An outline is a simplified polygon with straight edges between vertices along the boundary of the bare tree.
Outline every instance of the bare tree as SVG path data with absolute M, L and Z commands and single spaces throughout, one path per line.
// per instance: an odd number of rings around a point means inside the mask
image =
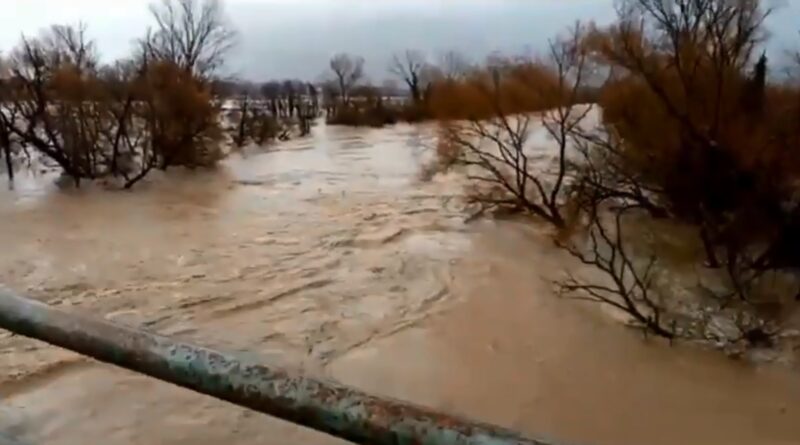
M 125 188 L 130 188 L 146 176 L 155 165 L 155 158 L 143 142 L 146 138 L 148 128 L 140 121 L 139 110 L 141 104 L 136 102 L 140 97 L 139 90 L 145 75 L 144 66 L 133 60 L 121 60 L 109 66 L 103 67 L 98 74 L 104 93 L 102 99 L 96 102 L 100 123 L 99 127 L 101 136 L 104 140 L 104 157 L 107 158 L 110 150 L 110 159 L 105 159 L 110 174 L 114 176 L 119 175 L 125 179 Z M 136 171 L 136 158 L 140 163 L 140 169 Z
M 151 5 L 150 10 L 156 22 L 155 30 L 151 31 L 142 42 L 144 51 L 153 59 L 170 61 L 190 73 L 203 77 L 207 76 L 222 65 L 227 54 L 232 48 L 235 42 L 236 34 L 227 24 L 220 0 L 162 0 L 161 3 Z
M 302 104 L 304 93 L 306 90 L 306 85 L 303 81 L 291 79 L 288 79 L 282 82 L 281 91 L 286 101 L 286 117 L 291 118 L 300 114 L 300 109 Z
M 364 58 L 357 56 L 353 56 L 345 53 L 341 53 L 334 56 L 330 61 L 330 68 L 334 75 L 337 83 L 339 97 L 344 105 L 349 105 L 351 97 L 352 90 L 364 76 Z
M 60 166 L 65 174 L 73 178 L 77 186 L 82 178 L 95 178 L 98 174 L 98 157 L 102 155 L 101 141 L 95 118 L 97 108 L 92 105 L 99 98 L 97 86 L 94 80 L 97 61 L 93 43 L 86 38 L 83 27 L 73 28 L 55 26 L 36 40 L 24 38 L 9 60 L 10 77 L 6 83 L 5 106 L 0 109 L 10 137 L 18 139 L 22 144 L 32 147 Z
M 428 64 L 425 54 L 416 50 L 407 50 L 400 54 L 395 54 L 389 67 L 389 71 L 401 80 L 406 83 L 414 103 L 419 103 L 422 99 L 423 93 L 430 79 L 426 79 L 426 72 L 428 68 Z
M 451 50 L 452 51 L 447 51 L 440 55 L 439 60 L 439 69 L 445 80 L 461 80 L 469 73 L 472 68 L 472 65 L 469 60 L 464 54 Z
M 490 106 L 492 114 L 488 119 L 476 118 L 462 123 L 452 122 L 442 128 L 449 143 L 460 148 L 457 163 L 471 167 L 470 177 L 477 185 L 473 200 L 483 206 L 509 208 L 531 212 L 558 227 L 564 227 L 567 222 L 562 211 L 567 192 L 566 181 L 573 166 L 569 160 L 569 149 L 573 141 L 573 133 L 581 125 L 592 110 L 591 105 L 580 105 L 579 94 L 588 77 L 588 55 L 581 43 L 583 28 L 577 25 L 569 35 L 552 42 L 547 62 L 522 61 L 496 57 L 486 74 L 479 77 L 477 88 Z M 542 157 L 531 148 L 530 135 L 539 121 L 556 143 L 555 167 L 548 166 L 535 162 Z M 533 97 L 520 108 L 517 103 L 522 92 Z M 544 109 L 556 107 L 539 115 L 529 114 L 533 105 Z
M 664 192 L 659 186 L 648 179 L 644 172 L 630 165 L 627 159 L 623 141 L 611 125 L 603 124 L 593 128 L 574 128 L 571 133 L 573 145 L 579 157 L 572 172 L 571 199 L 579 201 L 585 196 L 590 196 L 599 203 L 613 202 L 622 203 L 630 207 L 639 207 L 647 211 L 653 218 L 664 218 L 668 216 L 668 211 L 660 201 Z
M 328 117 L 335 116 L 338 111 L 338 105 L 341 100 L 340 91 L 339 87 L 336 81 L 329 80 L 324 82 L 321 89 L 322 97 L 325 107 L 325 111 Z
M 559 203 L 551 201 L 551 196 L 559 194 L 553 189 L 548 189 L 545 179 L 546 173 L 534 171 L 529 144 L 529 138 L 534 124 L 532 116 L 526 114 L 510 115 L 504 112 L 499 102 L 495 102 L 496 112 L 494 116 L 488 119 L 473 119 L 468 121 L 452 123 L 442 127 L 447 146 L 457 153 L 455 164 L 466 166 L 468 170 L 468 178 L 475 186 L 470 201 L 481 206 L 480 212 L 490 209 L 503 208 L 528 211 L 559 227 L 565 226 L 565 221 L 559 209 Z M 487 94 L 495 95 L 500 88 L 499 81 L 491 83 Z
M 310 134 L 313 121 L 319 116 L 319 101 L 318 92 L 316 86 L 311 83 L 305 83 L 298 81 L 297 86 L 300 96 L 297 107 L 297 121 L 301 137 Z
M 569 172 L 569 149 L 575 146 L 575 133 L 580 130 L 593 109 L 593 104 L 581 104 L 581 91 L 592 74 L 588 51 L 582 44 L 587 30 L 580 23 L 576 23 L 567 34 L 549 42 L 549 64 L 554 70 L 557 83 L 555 88 L 545 89 L 543 94 L 545 103 L 556 105 L 554 109 L 543 114 L 542 121 L 547 132 L 556 143 L 558 151 L 557 158 L 558 165 L 555 180 L 549 196 L 545 201 L 553 208 L 558 205 L 564 184 Z
M 310 107 L 309 114 L 313 115 L 314 118 L 318 117 L 320 110 L 320 97 L 319 99 L 320 92 L 317 86 L 310 82 L 307 82 L 305 88 L 308 96 L 310 100 Z
M 232 35 L 224 27 L 218 2 L 209 0 L 201 5 L 193 0 L 172 0 L 152 9 L 160 30 L 147 36 L 133 60 L 122 61 L 111 66 L 100 66 L 95 42 L 88 38 L 85 26 L 54 26 L 35 39 L 24 38 L 8 60 L 0 86 L 3 105 L 0 109 L 0 145 L 8 165 L 16 148 L 27 154 L 27 146 L 36 151 L 47 161 L 52 161 L 79 186 L 82 179 L 94 179 L 111 176 L 125 179 L 125 187 L 131 187 L 157 165 L 164 169 L 172 165 L 198 166 L 209 165 L 219 159 L 221 153 L 215 145 L 219 141 L 218 111 L 207 75 L 220 63 Z
M 270 112 L 276 119 L 279 115 L 280 109 L 279 103 L 281 94 L 281 84 L 276 81 L 271 81 L 263 84 L 260 88 L 261 95 L 269 102 Z
M 144 75 L 142 66 L 130 61 L 117 63 L 111 66 L 99 67 L 94 42 L 86 37 L 86 27 L 54 26 L 45 34 L 36 39 L 24 39 L 12 58 L 9 77 L 4 83 L 4 106 L 0 113 L 4 129 L 0 134 L 0 142 L 8 141 L 20 147 L 29 146 L 59 165 L 64 173 L 74 179 L 77 186 L 83 178 L 93 179 L 106 176 L 123 177 L 128 188 L 150 171 L 146 167 L 142 173 L 134 172 L 134 162 L 149 163 L 148 153 L 144 152 L 140 143 L 145 139 L 148 129 L 137 117 L 140 81 Z
M 249 122 L 251 102 L 249 94 L 246 92 L 237 100 L 239 108 L 237 112 L 239 118 L 235 130 L 233 138 L 234 143 L 238 148 L 242 148 L 246 144 L 248 133 L 247 131 Z
M 576 299 L 609 305 L 632 317 L 642 329 L 668 339 L 676 338 L 675 324 L 667 320 L 661 297 L 654 288 L 656 257 L 651 255 L 644 263 L 638 262 L 624 242 L 623 219 L 631 207 L 623 207 L 612 209 L 605 221 L 601 213 L 601 208 L 598 202 L 592 202 L 588 209 L 589 222 L 587 231 L 588 248 L 571 244 L 562 246 L 572 255 L 583 263 L 603 273 L 604 282 L 582 280 L 570 273 L 565 281 L 558 283 L 561 294 Z
M 248 92 L 241 96 L 237 109 L 233 111 L 230 115 L 235 121 L 234 127 L 230 129 L 234 144 L 240 148 L 251 142 L 260 146 L 269 141 L 279 138 L 283 140 L 288 139 L 289 127 L 282 125 L 282 121 L 275 115 L 261 107 L 250 97 L 251 93 Z
M 75 26 L 55 25 L 51 27 L 50 34 L 43 37 L 46 46 L 50 48 L 51 54 L 55 59 L 52 61 L 53 65 L 61 65 L 70 64 L 80 71 L 89 72 L 96 69 L 99 57 L 97 52 L 96 43 L 87 37 L 87 26 L 83 23 L 79 23 Z

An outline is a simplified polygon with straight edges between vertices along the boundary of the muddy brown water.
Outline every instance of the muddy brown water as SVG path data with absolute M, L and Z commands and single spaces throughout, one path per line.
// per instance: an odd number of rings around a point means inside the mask
M 310 138 L 231 158 L 217 172 L 176 173 L 148 182 L 134 192 L 56 190 L 50 176 L 22 176 L 14 191 L 0 191 L 0 281 L 11 288 L 68 309 L 107 318 L 321 376 L 331 377 L 361 388 L 568 443 L 608 445 L 661 444 L 800 445 L 800 379 L 795 371 L 779 367 L 747 365 L 695 347 L 666 345 L 631 332 L 594 307 L 555 298 L 550 281 L 571 264 L 535 225 L 512 222 L 465 223 L 460 203 L 461 179 L 454 174 L 423 183 L 417 180 L 420 165 L 430 156 L 427 130 L 404 126 L 378 130 L 355 130 L 318 126 Z M 7 436 L 29 444 L 233 444 L 340 443 L 334 439 L 25 339 L 0 333 L 0 444 Z

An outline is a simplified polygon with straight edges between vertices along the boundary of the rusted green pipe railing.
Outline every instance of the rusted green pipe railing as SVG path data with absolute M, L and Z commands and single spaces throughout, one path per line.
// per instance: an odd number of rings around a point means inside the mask
M 514 432 L 489 425 L 475 423 L 401 402 L 373 396 L 340 384 L 312 379 L 262 365 L 248 364 L 228 355 L 120 325 L 71 314 L 32 300 L 13 295 L 0 290 L 0 327 L 17 334 L 36 339 L 112 364 L 335 436 L 355 443 L 375 445 L 548 445 L 547 442 L 523 438 Z

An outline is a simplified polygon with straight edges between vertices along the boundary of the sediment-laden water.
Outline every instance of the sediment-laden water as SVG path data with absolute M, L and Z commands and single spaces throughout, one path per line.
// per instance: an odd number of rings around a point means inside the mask
M 456 173 L 420 182 L 419 168 L 430 156 L 430 131 L 405 125 L 372 131 L 320 126 L 309 138 L 232 157 L 215 172 L 173 172 L 126 193 L 101 189 L 58 190 L 48 174 L 22 176 L 13 191 L 0 191 L 0 282 L 15 290 L 74 311 L 93 314 L 261 360 L 337 379 L 361 388 L 567 442 L 591 444 L 787 445 L 800 443 L 800 378 L 788 369 L 739 363 L 714 352 L 644 339 L 592 307 L 554 297 L 551 281 L 572 264 L 537 226 L 512 222 L 466 222 L 460 199 L 463 183 Z M 340 443 L 326 437 L 26 339 L 0 333 L 0 433 L 30 444 L 233 444 Z

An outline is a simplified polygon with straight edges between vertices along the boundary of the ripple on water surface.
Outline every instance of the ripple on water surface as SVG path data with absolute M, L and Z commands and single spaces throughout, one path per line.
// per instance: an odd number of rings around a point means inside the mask
M 91 187 L 78 191 L 56 191 L 51 176 L 25 177 L 14 192 L 0 191 L 0 282 L 54 304 L 239 353 L 244 356 L 332 376 L 366 389 L 503 424 L 532 434 L 542 433 L 570 441 L 600 444 L 786 445 L 800 443 L 800 383 L 780 370 L 750 369 L 706 352 L 646 342 L 588 308 L 554 298 L 550 280 L 565 267 L 573 267 L 538 230 L 514 223 L 464 224 L 458 199 L 463 185 L 456 174 L 418 182 L 419 166 L 430 157 L 430 129 L 401 126 L 376 131 L 316 126 L 311 137 L 232 157 L 218 170 L 155 177 L 132 192 L 113 192 Z M 187 444 L 332 443 L 337 441 L 139 376 L 91 363 L 71 353 L 0 333 L 1 393 L 0 432 L 35 443 Z

